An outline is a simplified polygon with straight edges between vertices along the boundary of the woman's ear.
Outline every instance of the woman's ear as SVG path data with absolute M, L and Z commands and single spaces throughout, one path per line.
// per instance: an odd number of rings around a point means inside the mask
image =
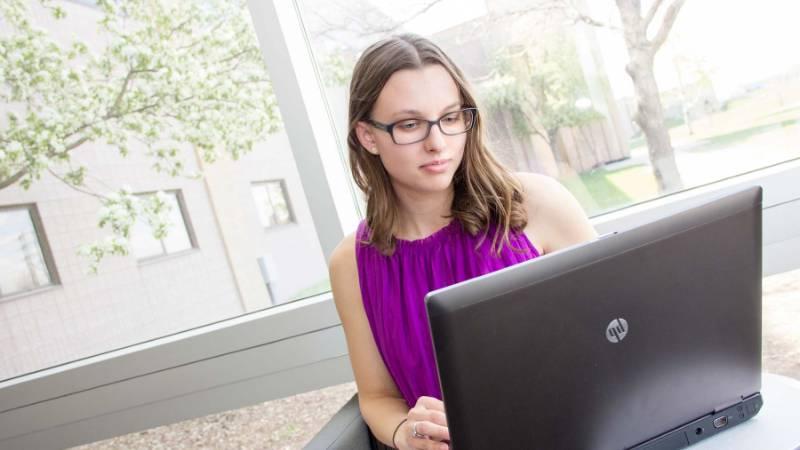
M 365 122 L 359 121 L 356 125 L 356 134 L 359 141 L 362 146 L 370 153 L 374 155 L 378 155 L 379 154 L 371 126 Z

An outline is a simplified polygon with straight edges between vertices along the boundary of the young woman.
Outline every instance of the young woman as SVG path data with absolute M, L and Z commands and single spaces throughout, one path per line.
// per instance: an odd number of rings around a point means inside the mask
M 333 295 L 345 332 L 362 415 L 375 437 L 383 444 L 401 449 L 447 449 L 449 435 L 424 308 L 425 293 L 597 237 L 576 199 L 555 180 L 538 174 L 511 174 L 496 161 L 484 143 L 482 114 L 461 71 L 434 43 L 416 35 L 399 35 L 377 42 L 367 49 L 356 64 L 350 86 L 348 143 L 352 175 L 366 197 L 366 220 L 333 251 L 329 264 Z

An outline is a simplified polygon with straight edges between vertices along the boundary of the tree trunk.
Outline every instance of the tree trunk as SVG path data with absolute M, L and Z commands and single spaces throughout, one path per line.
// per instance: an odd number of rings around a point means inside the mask
M 649 156 L 661 194 L 682 190 L 683 184 L 676 162 L 670 136 L 664 122 L 664 115 L 658 89 L 653 70 L 653 61 L 640 51 L 629 49 L 631 56 L 631 61 L 627 68 L 627 72 L 632 78 L 636 95 L 637 110 L 634 119 L 641 129 L 646 138 Z
M 680 9 L 685 0 L 676 0 L 667 9 L 660 27 L 652 40 L 647 39 L 647 31 L 661 2 L 653 3 L 644 18 L 641 14 L 641 4 L 639 0 L 616 0 L 622 22 L 625 42 L 631 60 L 625 69 L 633 81 L 636 96 L 637 110 L 634 119 L 645 135 L 648 146 L 650 159 L 661 194 L 681 190 L 683 185 L 675 160 L 674 151 L 668 131 L 665 126 L 663 110 L 653 68 L 655 54 L 665 40 Z

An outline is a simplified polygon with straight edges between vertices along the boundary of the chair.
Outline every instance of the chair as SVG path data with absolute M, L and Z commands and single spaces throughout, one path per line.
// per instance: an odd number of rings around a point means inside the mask
M 311 450 L 377 450 L 390 449 L 374 437 L 363 419 L 359 407 L 357 392 L 325 425 L 304 448 Z

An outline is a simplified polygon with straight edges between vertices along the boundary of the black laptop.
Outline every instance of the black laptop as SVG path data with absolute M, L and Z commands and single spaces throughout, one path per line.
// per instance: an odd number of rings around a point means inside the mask
M 429 293 L 425 299 L 453 449 L 457 450 L 480 449 L 679 449 L 728 429 L 756 415 L 761 406 L 762 188 L 753 186 L 720 196 L 662 219 L 549 254 L 527 262 Z

